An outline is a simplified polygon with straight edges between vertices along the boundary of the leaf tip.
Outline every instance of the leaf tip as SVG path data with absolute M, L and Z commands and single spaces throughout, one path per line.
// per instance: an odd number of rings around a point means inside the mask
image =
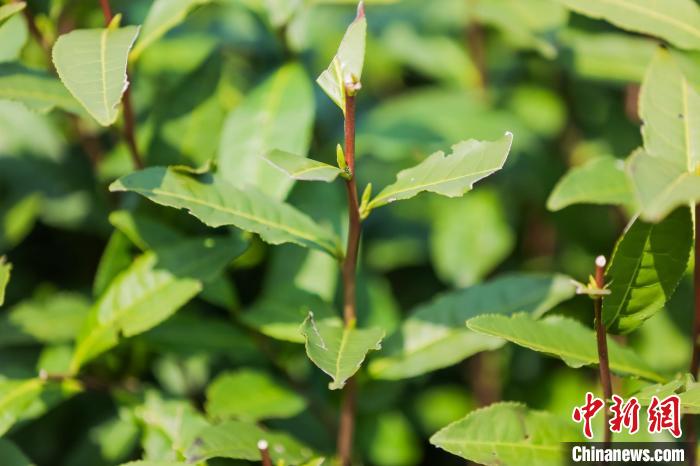
M 364 0 L 362 0 L 358 3 L 357 12 L 357 19 L 365 18 L 366 14 L 365 11 L 365 7 Z

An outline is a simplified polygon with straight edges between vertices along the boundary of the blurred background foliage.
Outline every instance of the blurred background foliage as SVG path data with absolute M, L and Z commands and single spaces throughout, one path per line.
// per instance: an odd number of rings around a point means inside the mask
M 597 254 L 609 254 L 629 216 L 623 209 L 578 204 L 551 214 L 546 208 L 548 196 L 567 169 L 599 156 L 622 158 L 641 143 L 636 105 L 637 89 L 656 42 L 571 13 L 554 0 L 405 0 L 367 2 L 369 29 L 363 91 L 358 101 L 358 183 L 389 184 L 397 171 L 466 138 L 496 139 L 507 129 L 516 135 L 507 167 L 461 200 L 422 196 L 407 204 L 393 205 L 366 221 L 360 261 L 360 324 L 381 326 L 390 334 L 408 313 L 440 292 L 473 285 L 499 274 L 517 271 L 561 272 L 585 282 Z M 7 434 L 38 466 L 94 466 L 119 464 L 165 444 L 177 416 L 199 417 L 212 381 L 222 372 L 246 366 L 281 381 L 303 396 L 305 408 L 266 425 L 286 430 L 322 453 L 332 453 L 339 393 L 327 391 L 327 378 L 308 362 L 302 346 L 267 338 L 250 329 L 264 327 L 267 314 L 304 312 L 310 301 L 332 314 L 339 289 L 337 265 L 324 254 L 290 245 L 273 248 L 252 237 L 250 247 L 205 292 L 160 326 L 120 344 L 87 367 L 88 390 L 43 397 L 35 413 Z M 343 129 L 339 112 L 312 80 L 327 65 L 355 11 L 354 2 L 338 0 L 203 0 L 184 22 L 144 50 L 130 72 L 139 143 L 147 166 L 181 164 L 198 167 L 215 158 L 227 179 L 253 176 L 235 160 L 242 152 L 262 150 L 247 144 L 268 110 L 286 114 L 283 132 L 256 141 L 265 147 L 283 140 L 287 149 L 333 164 Z M 0 99 L 0 250 L 14 266 L 0 320 L 0 376 L 8 378 L 33 377 L 38 368 L 63 367 L 72 341 L 97 294 L 150 240 L 134 238 L 132 222 L 155 223 L 154 234 L 202 235 L 207 229 L 185 214 L 106 191 L 107 183 L 132 170 L 129 154 L 116 129 L 101 130 L 87 118 L 79 120 L 80 130 L 90 136 L 88 149 L 77 140 L 75 123 L 62 112 L 39 114 L 15 102 Z M 361 374 L 357 455 L 366 465 L 393 466 L 463 464 L 461 460 L 428 445 L 428 436 L 477 407 L 500 399 L 521 401 L 566 417 L 596 380 L 594 370 L 572 371 L 556 360 L 509 345 L 431 373 L 400 381 L 380 381 Z M 688 339 L 691 284 L 686 279 L 668 306 L 628 341 L 657 372 L 674 373 L 688 366 Z M 270 190 L 340 232 L 346 218 L 342 186 L 269 180 Z M 43 35 L 50 38 L 73 28 L 101 27 L 103 20 L 96 1 L 40 0 L 27 2 Z M 18 59 L 27 66 L 50 70 L 44 50 L 31 38 L 23 17 L 19 14 L 0 26 L 0 73 Z M 124 15 L 124 24 L 142 24 L 152 2 L 115 0 L 111 7 Z M 589 299 L 577 297 L 552 311 L 592 322 Z M 280 101 L 262 103 L 273 86 L 284 86 Z M 187 398 L 189 411 L 168 403 Z M 220 460 L 212 465 L 242 464 Z

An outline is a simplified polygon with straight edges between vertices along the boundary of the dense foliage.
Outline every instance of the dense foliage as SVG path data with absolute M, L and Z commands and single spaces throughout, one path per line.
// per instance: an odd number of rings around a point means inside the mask
M 684 414 L 700 414 L 699 356 L 693 299 L 694 204 L 700 200 L 700 6 L 693 0 L 374 0 L 358 6 L 351 0 L 199 0 L 101 1 L 40 0 L 0 5 L 0 465 L 5 466 L 142 466 L 274 464 L 279 465 L 366 464 L 382 466 L 477 464 L 519 466 L 564 464 L 562 442 L 583 441 L 581 428 L 571 420 L 572 408 L 583 403 L 585 393 L 634 395 L 647 407 L 653 394 L 679 394 Z M 634 440 L 674 440 L 668 433 L 652 435 L 642 429 Z M 597 417 L 595 439 L 603 440 L 604 419 Z

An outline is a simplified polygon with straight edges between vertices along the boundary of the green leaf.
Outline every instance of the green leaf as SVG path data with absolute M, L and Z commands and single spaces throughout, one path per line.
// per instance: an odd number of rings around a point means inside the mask
M 537 316 L 574 296 L 575 288 L 570 278 L 561 275 L 515 274 L 498 278 L 482 284 L 444 294 L 414 310 L 403 323 L 398 331 L 386 339 L 383 350 L 369 364 L 370 375 L 377 378 L 395 380 L 416 376 L 455 364 L 476 353 L 502 346 L 502 340 L 479 334 L 465 328 L 464 323 L 467 319 L 483 314 L 496 313 L 511 314 L 517 312 L 528 312 Z
M 547 208 L 551 211 L 557 211 L 571 205 L 584 203 L 589 204 L 634 205 L 635 201 L 634 189 L 626 172 L 624 162 L 613 157 L 604 156 L 592 159 L 580 166 L 573 167 L 560 179 L 547 200 Z
M 679 395 L 680 399 L 681 407 L 683 413 L 690 414 L 700 414 L 700 384 L 694 383 L 688 386 L 687 390 Z
M 606 20 L 624 29 L 661 38 L 680 48 L 687 49 L 700 49 L 700 7 L 692 0 L 666 0 L 662 3 L 651 0 L 559 0 L 559 2 L 579 13 L 592 17 Z
M 501 169 L 509 153 L 512 141 L 512 133 L 506 133 L 504 137 L 497 141 L 491 142 L 484 142 L 473 140 L 463 141 L 453 146 L 451 155 L 447 156 L 441 151 L 433 154 L 416 166 L 399 172 L 395 183 L 384 188 L 369 204 L 370 209 L 376 208 L 398 200 L 410 199 L 421 192 L 426 191 L 435 193 L 450 197 L 460 196 L 472 189 L 474 183 Z
M 580 434 L 571 422 L 547 412 L 530 410 L 525 406 L 517 403 L 505 402 L 496 404 L 474 411 L 462 419 L 451 424 L 439 431 L 430 438 L 431 444 L 470 461 L 491 466 L 503 465 L 514 466 L 559 466 L 565 463 L 565 451 L 564 442 L 574 442 L 583 440 Z
M 122 464 L 121 466 L 185 466 L 189 463 L 180 462 L 168 461 L 133 461 L 131 462 Z
M 13 15 L 2 24 L 0 24 L 0 62 L 14 61 L 19 59 L 23 48 L 27 41 L 29 34 L 27 24 L 24 18 L 19 15 Z
M 54 65 L 63 84 L 97 122 L 103 126 L 109 126 L 115 122 L 118 114 L 118 108 L 122 95 L 129 85 L 127 78 L 127 62 L 128 54 L 139 32 L 139 26 L 128 26 L 123 28 L 115 28 L 75 30 L 60 36 L 53 47 L 52 56 Z
M 150 329 L 169 317 L 202 289 L 202 281 L 214 276 L 227 264 L 241 252 L 241 243 L 234 238 L 214 239 L 209 238 L 204 240 L 188 240 L 155 252 L 147 252 L 134 261 L 132 265 L 115 279 L 94 306 L 77 340 L 75 352 L 70 367 L 71 373 L 75 373 L 86 362 L 117 345 L 119 334 L 129 337 Z
M 330 182 L 336 179 L 342 172 L 339 168 L 325 163 L 294 154 L 279 150 L 274 150 L 265 157 L 271 164 L 291 178 L 297 180 Z
M 134 191 L 161 205 L 187 210 L 205 224 L 214 227 L 230 225 L 259 234 L 263 240 L 271 244 L 294 243 L 302 246 L 316 248 L 336 256 L 341 256 L 338 237 L 316 224 L 313 220 L 290 205 L 273 199 L 251 188 L 244 190 L 235 187 L 218 176 L 208 176 L 202 179 L 187 175 L 172 168 L 153 167 L 128 175 L 110 185 L 110 191 Z
M 102 253 L 93 282 L 93 296 L 100 296 L 106 289 L 115 277 L 132 263 L 132 245 L 128 238 L 120 231 L 116 230 L 111 235 Z
M 25 413 L 30 406 L 38 399 L 41 394 L 44 384 L 43 380 L 37 379 L 29 379 L 27 380 L 0 380 L 0 436 L 4 435 Z
M 21 102 L 31 109 L 40 112 L 46 112 L 55 107 L 59 107 L 67 111 L 77 114 L 83 113 L 82 108 L 59 80 L 45 72 L 30 69 L 14 63 L 2 63 L 0 67 L 0 98 Z
M 6 439 L 0 439 L 0 456 L 3 460 L 3 466 L 34 466 L 34 463 L 24 455 L 18 447 Z
M 320 298 L 315 294 L 296 288 L 283 285 L 275 285 L 273 289 L 256 301 L 253 306 L 240 316 L 241 321 L 268 336 L 275 339 L 297 343 L 304 343 L 306 338 L 298 331 L 311 310 L 314 314 L 315 321 L 338 325 L 341 321 L 332 305 Z
M 693 242 L 693 223 L 689 207 L 681 207 L 657 224 L 650 224 L 637 219 L 629 226 L 616 245 L 605 279 L 611 294 L 603 299 L 603 321 L 611 333 L 629 333 L 642 325 L 644 321 L 660 311 L 673 295 L 687 268 Z
M 645 221 L 658 222 L 675 208 L 700 199 L 700 176 L 697 171 L 700 160 L 700 153 L 697 147 L 696 135 L 700 127 L 700 95 L 684 75 L 681 63 L 666 50 L 659 49 L 648 70 L 640 92 L 640 115 L 644 123 L 642 130 L 645 149 L 636 151 L 628 160 L 628 167 L 634 183 L 641 208 L 641 216 Z
M 236 372 L 225 373 L 217 377 L 209 386 L 206 393 L 207 399 L 206 409 L 208 416 L 217 419 L 226 419 L 235 418 L 247 421 L 256 421 L 264 419 L 294 417 L 306 408 L 306 403 L 304 399 L 292 390 L 282 385 L 266 373 L 257 370 L 243 369 Z
M 2 5 L 0 7 L 0 26 L 2 26 L 8 19 L 24 9 L 26 6 L 26 2 L 13 2 L 8 4 Z
M 151 6 L 142 27 L 140 37 L 134 46 L 129 57 L 132 60 L 137 60 L 141 54 L 148 46 L 162 37 L 171 29 L 183 22 L 191 10 L 200 5 L 211 3 L 211 0 L 155 0 Z
M 342 325 L 334 325 L 315 321 L 311 312 L 302 326 L 301 330 L 306 340 L 306 351 L 308 356 L 316 365 L 334 380 L 328 385 L 331 390 L 341 389 L 349 378 L 353 376 L 360 368 L 369 350 L 377 350 L 381 348 L 381 341 L 385 334 L 384 330 L 378 328 L 362 329 L 349 328 Z
M 222 177 L 238 187 L 253 186 L 276 199 L 285 199 L 293 185 L 294 181 L 264 160 L 264 155 L 275 149 L 286 151 L 295 154 L 308 154 L 314 118 L 315 108 L 312 85 L 304 69 L 297 62 L 280 67 L 274 74 L 250 92 L 243 100 L 228 116 L 223 127 L 218 158 L 219 169 Z
M 7 262 L 5 256 L 0 256 L 0 306 L 4 305 L 5 295 L 5 291 L 10 279 L 10 276 L 12 268 L 12 264 Z
M 260 461 L 260 453 L 256 444 L 261 440 L 268 441 L 270 455 L 274 463 L 282 462 L 286 464 L 298 464 L 313 458 L 312 450 L 286 434 L 263 430 L 255 424 L 238 421 L 228 421 L 221 424 L 203 429 L 198 435 L 191 447 L 187 451 L 188 464 L 215 458 L 227 458 L 254 461 Z
M 323 90 L 341 109 L 345 114 L 345 98 L 348 86 L 355 87 L 360 84 L 364 64 L 367 23 L 362 3 L 360 3 L 357 16 L 347 29 L 335 55 L 327 69 L 317 78 L 317 82 Z
M 518 345 L 562 359 L 570 367 L 577 368 L 598 363 L 598 358 L 595 333 L 577 321 L 559 316 L 552 316 L 538 321 L 525 314 L 517 314 L 510 317 L 495 315 L 484 315 L 468 320 L 467 325 L 470 329 L 484 334 L 503 338 Z M 663 377 L 657 374 L 630 349 L 622 346 L 612 339 L 608 338 L 610 369 L 616 373 L 636 376 L 654 381 L 664 381 Z

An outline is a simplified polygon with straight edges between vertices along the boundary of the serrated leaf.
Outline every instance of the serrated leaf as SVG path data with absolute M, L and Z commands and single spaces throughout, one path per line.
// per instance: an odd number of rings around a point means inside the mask
M 43 380 L 37 379 L 29 379 L 27 380 L 0 380 L 0 436 L 4 435 L 25 413 L 30 406 L 38 399 L 41 394 L 44 384 Z
M 161 205 L 187 210 L 205 224 L 214 227 L 230 225 L 259 234 L 263 240 L 271 244 L 294 243 L 302 246 L 316 248 L 336 256 L 341 256 L 338 237 L 316 224 L 313 220 L 290 205 L 273 199 L 252 188 L 244 190 L 235 187 L 217 175 L 201 179 L 179 172 L 173 168 L 153 167 L 128 175 L 110 185 L 110 191 L 134 191 Z
M 241 252 L 240 242 L 233 238 L 210 239 L 184 241 L 156 252 L 150 251 L 137 258 L 132 265 L 115 279 L 93 307 L 84 326 L 77 339 L 75 352 L 70 367 L 71 373 L 76 373 L 83 364 L 117 345 L 120 334 L 129 337 L 150 329 L 169 317 L 202 289 L 202 281 L 216 274 Z
M 128 54 L 139 32 L 139 26 L 128 26 L 121 28 L 90 29 L 76 30 L 60 36 L 53 47 L 52 56 L 56 70 L 61 80 L 68 90 L 96 121 L 103 126 L 109 126 L 115 122 L 118 114 L 118 108 L 122 95 L 128 86 L 127 71 Z
M 7 262 L 5 256 L 0 256 L 0 306 L 4 305 L 5 295 L 5 291 L 10 279 L 10 276 L 12 268 L 12 264 Z
M 287 152 L 279 150 L 272 150 L 265 158 L 275 167 L 291 178 L 297 180 L 330 182 L 336 179 L 342 172 L 339 168 L 325 163 Z
M 59 107 L 67 111 L 77 114 L 83 113 L 82 108 L 59 80 L 45 72 L 29 69 L 15 63 L 2 63 L 0 67 L 0 98 L 21 102 L 31 109 L 40 112 L 46 112 L 55 107 Z
M 271 76 L 249 93 L 238 106 L 233 109 L 226 119 L 222 130 L 218 161 L 219 170 L 223 178 L 235 185 L 241 187 L 252 186 L 276 199 L 285 199 L 294 183 L 294 181 L 264 160 L 264 155 L 276 148 L 296 154 L 308 154 L 315 111 L 315 106 L 312 85 L 304 69 L 297 63 L 291 63 L 280 68 Z
M 652 224 L 636 219 L 623 234 L 616 245 L 605 279 L 611 294 L 603 299 L 603 320 L 610 333 L 629 333 L 642 325 L 644 321 L 662 309 L 672 296 L 687 268 L 693 242 L 693 223 L 689 207 L 681 207 L 657 224 Z
M 510 317 L 495 315 L 484 315 L 468 320 L 466 326 L 477 332 L 502 338 L 523 347 L 561 359 L 570 367 L 577 368 L 588 365 L 598 364 L 596 337 L 594 331 L 575 320 L 559 316 L 552 316 L 538 321 L 525 314 L 517 314 Z M 636 376 L 654 381 L 664 381 L 663 377 L 657 374 L 630 349 L 622 346 L 612 339 L 608 339 L 610 369 L 616 373 Z
M 330 99 L 338 105 L 345 114 L 345 107 L 346 85 L 352 86 L 360 82 L 364 64 L 366 39 L 367 23 L 362 7 L 356 18 L 347 29 L 335 55 L 327 69 L 317 78 L 317 82 Z
M 453 423 L 439 431 L 430 438 L 431 444 L 470 461 L 491 466 L 505 465 L 512 466 L 559 466 L 565 462 L 565 451 L 564 442 L 582 441 L 581 435 L 572 423 L 558 416 L 542 411 L 529 410 L 526 406 L 516 403 L 504 402 L 474 411 L 462 419 Z
M 574 204 L 591 204 L 634 205 L 635 201 L 634 189 L 626 172 L 624 161 L 612 157 L 605 156 L 592 159 L 580 166 L 573 167 L 560 179 L 547 200 L 547 208 L 551 211 L 557 211 Z
M 208 387 L 206 393 L 207 400 L 206 411 L 209 417 L 216 419 L 238 419 L 246 421 L 255 421 L 274 418 L 286 418 L 295 416 L 305 409 L 306 403 L 304 399 L 295 392 L 276 381 L 267 373 L 250 369 L 243 369 L 236 372 L 225 373 L 217 377 Z
M 375 378 L 395 380 L 412 377 L 455 364 L 476 353 L 502 346 L 502 340 L 476 333 L 463 326 L 466 320 L 482 314 L 501 313 L 508 315 L 517 312 L 528 312 L 538 316 L 566 300 L 574 296 L 575 288 L 570 279 L 562 275 L 514 274 L 464 289 L 446 293 L 414 310 L 405 320 L 398 331 L 387 338 L 380 353 L 369 364 L 370 374 Z
M 14 2 L 0 6 L 0 26 L 2 26 L 6 21 L 17 13 L 23 10 L 26 6 L 26 2 L 20 2 Z
M 360 368 L 369 350 L 377 350 L 381 348 L 381 341 L 385 333 L 383 329 L 376 328 L 364 329 L 351 328 L 341 325 L 333 325 L 322 322 L 316 322 L 311 313 L 302 325 L 301 331 L 305 338 L 306 352 L 311 361 L 333 379 L 329 386 L 330 390 L 341 389 L 349 378 L 353 376 Z
M 198 6 L 211 3 L 211 0 L 155 0 L 151 6 L 142 27 L 140 37 L 134 46 L 129 57 L 132 60 L 137 60 L 141 54 L 148 46 L 162 37 L 171 29 L 183 22 L 191 10 Z
M 700 7 L 692 0 L 667 0 L 660 2 L 653 0 L 559 0 L 559 2 L 579 13 L 595 18 L 604 19 L 624 29 L 661 38 L 680 48 L 687 49 L 700 49 Z
M 215 458 L 227 458 L 254 461 L 260 461 L 260 453 L 257 446 L 258 441 L 264 440 L 268 442 L 271 459 L 276 464 L 280 462 L 292 465 L 302 463 L 313 457 L 313 451 L 293 438 L 286 434 L 263 430 L 255 424 L 238 421 L 229 421 L 203 429 L 197 436 L 194 442 L 187 452 L 188 464 Z
M 497 141 L 487 142 L 472 140 L 460 142 L 452 147 L 452 152 L 448 157 L 441 151 L 433 154 L 416 166 L 399 172 L 395 183 L 384 188 L 369 204 L 370 209 L 376 208 L 398 200 L 409 199 L 424 191 L 436 193 L 449 197 L 455 197 L 460 196 L 472 189 L 474 183 L 488 176 L 503 167 L 512 143 L 512 133 L 506 133 L 504 137 Z

